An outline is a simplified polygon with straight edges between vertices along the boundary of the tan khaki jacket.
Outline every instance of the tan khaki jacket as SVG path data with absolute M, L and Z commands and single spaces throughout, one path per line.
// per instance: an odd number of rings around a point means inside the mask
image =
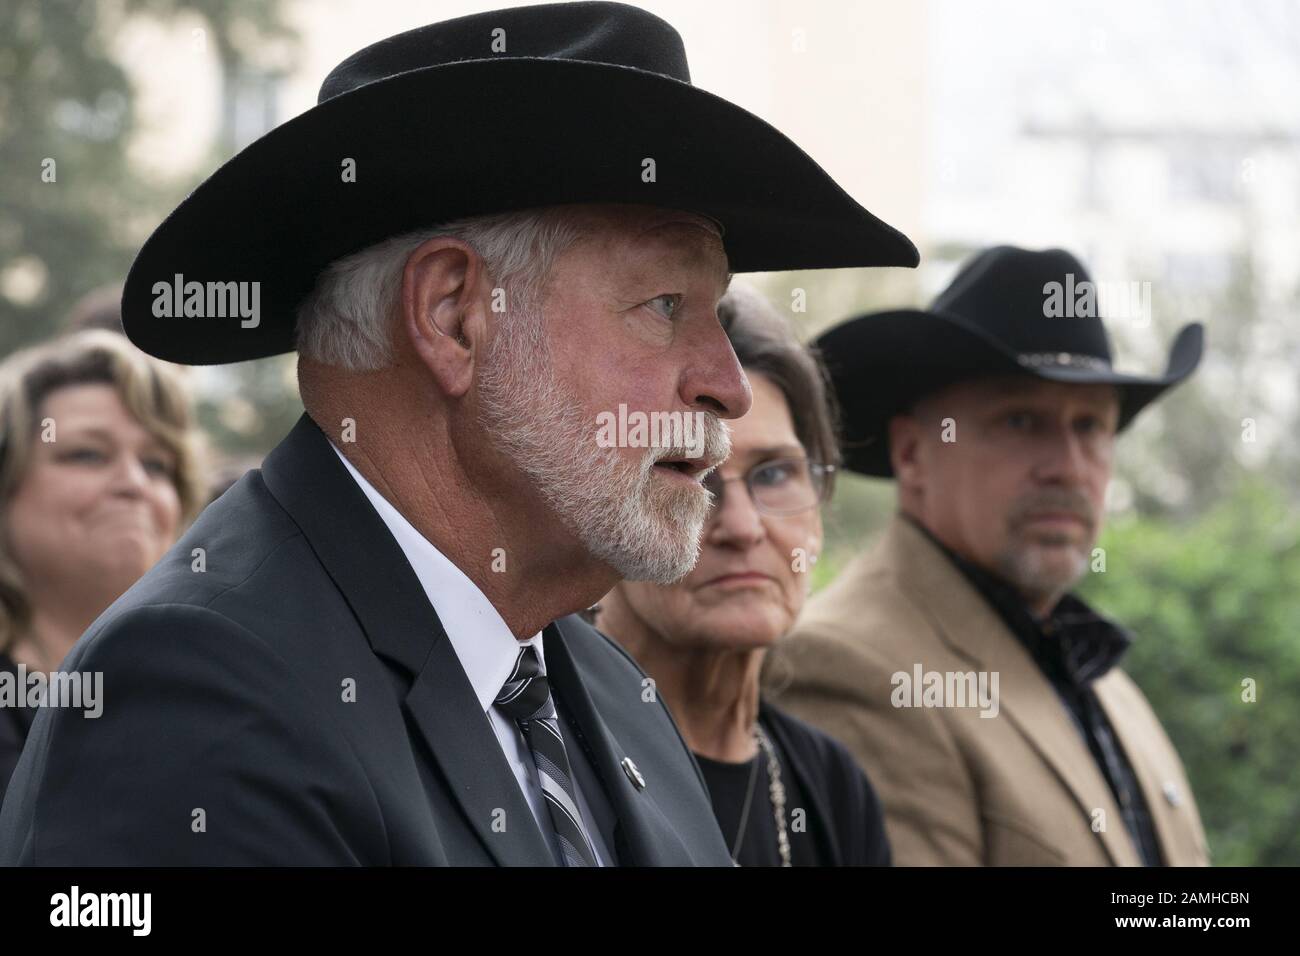
M 764 691 L 772 702 L 840 739 L 862 764 L 882 798 L 895 862 L 901 865 L 1139 865 L 1140 861 L 1108 785 L 1055 690 L 1001 618 L 934 543 L 906 519 L 896 516 L 877 546 L 852 562 L 825 590 L 812 598 L 792 635 L 773 649 L 764 671 Z M 1139 688 L 1117 667 L 1094 683 L 1097 696 L 1135 772 L 1150 809 L 1165 861 L 1172 865 L 1207 865 L 1208 848 L 1194 798 L 1178 755 Z M 894 707 L 904 692 L 896 672 L 914 677 L 917 663 L 924 672 L 998 672 L 997 716 L 981 717 L 981 707 Z

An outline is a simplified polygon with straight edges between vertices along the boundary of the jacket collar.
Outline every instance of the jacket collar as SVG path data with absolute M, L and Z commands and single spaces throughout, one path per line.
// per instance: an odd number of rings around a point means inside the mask
M 572 716 L 571 722 L 578 739 L 565 745 L 583 747 L 598 776 L 616 817 L 614 843 L 620 866 L 641 866 L 678 864 L 693 857 L 656 802 L 653 784 L 644 788 L 633 786 L 623 762 L 629 756 L 620 740 L 620 734 L 635 729 L 611 724 L 601 719 L 579 672 L 579 659 L 585 639 L 606 640 L 574 614 L 548 625 L 544 632 L 549 662 L 548 673 L 560 703 Z M 582 630 L 594 632 L 584 636 Z
M 415 573 L 430 603 L 441 608 L 439 617 L 485 714 L 489 710 L 515 666 L 521 649 L 526 645 L 533 645 L 545 672 L 545 655 L 541 632 L 526 640 L 517 640 L 500 614 L 477 584 L 416 529 L 342 454 L 331 441 L 331 448 L 352 479 L 361 489 L 398 544 Z
M 353 481 L 317 424 L 304 414 L 290 433 L 268 456 L 261 471 L 267 488 L 297 524 L 323 566 L 348 603 L 375 654 L 403 673 L 411 683 L 402 705 L 448 781 L 450 789 L 488 852 L 502 865 L 553 865 L 554 859 L 500 747 L 496 737 L 435 610 L 402 551 L 359 486 Z M 492 829 L 499 807 L 512 822 L 509 837 Z
M 999 671 L 999 708 L 1066 784 L 1082 813 L 1091 820 L 1094 810 L 1102 809 L 1109 824 L 1099 834 L 1115 865 L 1138 865 L 1138 857 L 1120 821 L 1122 817 L 1109 787 L 1055 691 L 1025 647 L 1016 639 L 997 612 L 928 535 L 906 518 L 896 515 L 864 568 L 866 573 L 886 575 L 931 622 L 942 641 L 980 670 Z
M 1117 665 L 1131 644 L 1131 637 L 1123 628 L 1096 612 L 1077 596 L 1066 593 L 1044 619 L 1035 617 L 1015 588 L 990 572 L 961 557 L 921 524 L 908 516 L 900 514 L 900 518 L 918 530 L 959 569 L 1049 676 L 1058 676 L 1080 688 L 1092 683 Z
M 411 681 L 403 706 L 448 781 L 449 787 L 488 852 L 501 865 L 554 865 L 554 857 L 535 820 L 438 615 L 399 545 L 316 423 L 304 414 L 289 435 L 268 455 L 261 472 L 268 489 L 296 523 L 352 609 L 374 653 L 402 672 Z M 615 851 L 623 865 L 645 865 L 690 859 L 690 854 L 658 806 L 651 791 L 633 788 L 621 764 L 627 754 L 615 734 L 634 734 L 635 727 L 612 728 L 597 711 L 581 675 L 582 621 L 569 615 L 543 630 L 548 676 L 562 705 L 572 714 L 572 722 L 616 815 Z M 505 810 L 508 820 L 526 823 L 509 827 L 510 839 L 492 829 L 498 807 Z

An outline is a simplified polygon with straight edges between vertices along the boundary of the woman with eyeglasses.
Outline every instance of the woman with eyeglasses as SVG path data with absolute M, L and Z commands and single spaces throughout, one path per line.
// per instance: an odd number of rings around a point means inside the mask
M 692 573 L 672 586 L 623 581 L 602 600 L 595 613 L 596 625 L 626 648 L 653 681 L 653 689 L 668 705 L 708 784 L 719 826 L 738 866 L 889 865 L 890 857 L 879 802 L 867 778 L 844 747 L 825 734 L 779 710 L 760 697 L 759 678 L 766 651 L 791 628 L 808 594 L 809 573 L 822 544 L 821 504 L 829 494 L 838 455 L 833 415 L 819 362 L 798 341 L 788 323 L 757 292 L 734 285 L 718 306 L 719 316 L 752 386 L 753 404 L 750 413 L 731 423 L 731 457 L 705 480 L 715 504 L 702 536 L 700 557 Z

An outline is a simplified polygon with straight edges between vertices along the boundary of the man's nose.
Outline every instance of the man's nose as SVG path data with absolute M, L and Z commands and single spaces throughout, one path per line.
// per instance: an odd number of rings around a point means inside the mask
M 682 381 L 680 398 L 689 408 L 709 411 L 724 419 L 733 419 L 745 416 L 752 404 L 752 393 L 749 382 L 725 332 L 718 323 L 714 323 L 713 327 L 701 337 L 694 350 L 695 361 Z
M 1089 455 L 1082 438 L 1071 427 L 1062 427 L 1054 430 L 1045 438 L 1037 471 L 1040 478 L 1044 480 L 1052 480 L 1068 483 L 1079 483 L 1087 476 L 1090 461 Z

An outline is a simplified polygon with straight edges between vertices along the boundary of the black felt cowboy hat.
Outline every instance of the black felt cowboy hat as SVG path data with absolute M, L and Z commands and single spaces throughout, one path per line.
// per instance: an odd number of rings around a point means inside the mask
M 892 476 L 887 437 L 888 421 L 926 395 L 965 379 L 1006 374 L 1024 374 L 1061 382 L 1117 385 L 1121 396 L 1119 427 L 1124 429 L 1141 409 L 1186 377 L 1198 366 L 1203 350 L 1203 328 L 1198 322 L 1185 325 L 1175 338 L 1163 376 L 1146 377 L 1114 371 L 1108 334 L 1097 311 L 1098 291 L 1080 261 L 1063 250 L 1030 251 L 1002 245 L 982 252 L 969 261 L 927 310 L 897 310 L 868 314 L 843 321 L 816 339 L 842 410 L 845 467 L 861 474 L 884 477 Z
M 291 351 L 295 310 L 328 263 L 390 236 L 460 218 L 563 203 L 640 203 L 692 211 L 718 221 L 733 272 L 884 265 L 915 266 L 919 257 L 911 241 L 850 198 L 818 164 L 770 124 L 718 97 L 692 86 L 681 37 L 668 23 L 638 8 L 616 3 L 578 1 L 493 11 L 421 27 L 368 46 L 338 65 L 324 80 L 316 107 L 276 128 L 232 158 L 194 191 L 149 237 L 132 265 L 122 301 L 125 332 L 142 350 L 171 361 L 210 365 Z M 258 283 L 259 316 L 173 315 L 184 289 L 216 288 L 216 313 L 228 283 Z M 344 175 L 346 160 L 355 162 L 355 182 Z

